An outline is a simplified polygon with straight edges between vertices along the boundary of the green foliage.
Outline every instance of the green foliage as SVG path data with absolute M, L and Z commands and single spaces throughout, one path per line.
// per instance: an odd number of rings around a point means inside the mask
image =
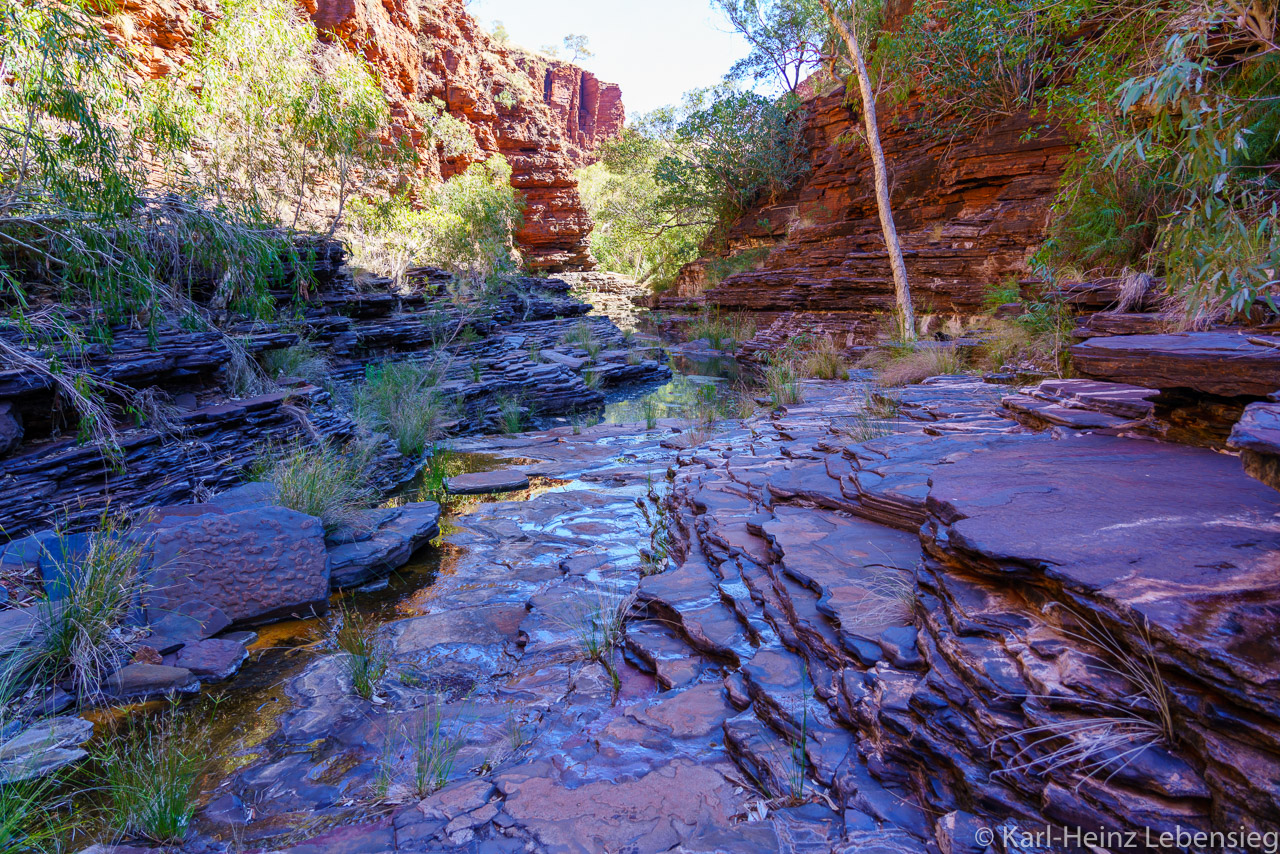
M 513 236 L 522 223 L 523 200 L 511 186 L 511 168 L 501 155 L 493 155 L 489 160 L 473 164 L 465 172 L 425 192 L 416 208 L 407 197 L 397 196 L 384 203 L 353 201 L 348 239 L 353 249 L 355 264 L 375 272 L 399 278 L 410 265 L 436 265 L 470 281 L 479 282 L 517 271 L 520 262 Z
M 1064 125 L 1078 130 L 1079 156 L 1063 185 L 1047 243 L 1036 260 L 1045 269 L 1117 274 L 1129 267 L 1165 277 L 1174 297 L 1201 313 L 1248 314 L 1258 300 L 1273 306 L 1280 252 L 1275 225 L 1280 188 L 1274 166 L 1280 154 L 1280 55 L 1275 4 L 1237 0 L 1219 6 L 1184 0 L 1155 4 L 1131 0 L 1075 0 L 1050 6 L 1013 0 L 948 0 L 935 4 L 917 4 L 899 33 L 883 35 L 877 57 L 880 68 L 901 90 L 925 93 L 926 123 L 945 133 L 1029 110 L 1047 126 Z
M 734 64 L 727 77 L 731 80 L 768 81 L 780 84 L 786 91 L 795 92 L 807 74 L 823 60 L 827 46 L 832 42 L 826 17 L 819 0 L 713 0 L 713 6 L 719 8 L 730 24 L 751 46 L 751 53 Z
M 415 363 L 403 362 L 367 367 L 364 382 L 355 389 L 355 411 L 358 419 L 371 429 L 387 433 L 395 440 L 401 453 L 414 458 L 419 458 L 440 434 L 445 414 L 444 403 L 436 389 L 440 377 L 435 369 Z
M 583 198 L 598 225 L 592 248 L 607 267 L 632 274 L 660 289 L 670 283 L 682 266 L 697 257 L 707 237 L 718 243 L 731 223 L 754 203 L 774 201 L 794 185 L 807 168 L 802 152 L 797 98 L 789 95 L 777 100 L 723 86 L 689 93 L 679 108 L 662 108 L 645 117 L 603 148 L 603 164 L 581 172 Z
M 709 229 L 701 224 L 682 225 L 657 207 L 660 190 L 653 173 L 656 163 L 656 149 L 648 149 L 642 157 L 616 156 L 582 169 L 577 173 L 580 195 L 595 224 L 590 239 L 592 253 L 603 268 L 629 275 L 659 291 L 669 287 L 682 267 L 699 256 L 699 249 Z M 620 140 L 605 145 L 628 146 L 638 132 L 628 127 Z
M 300 444 L 291 451 L 278 455 L 268 463 L 262 478 L 276 488 L 279 502 L 284 507 L 321 519 L 328 531 L 356 522 L 358 511 L 368 508 L 377 495 L 368 481 L 368 462 L 366 449 L 352 446 L 342 450 L 330 444 Z
M 335 227 L 354 182 L 372 180 L 379 170 L 412 160 L 411 150 L 404 146 L 384 147 L 379 137 L 390 129 L 390 109 L 378 83 L 364 61 L 336 44 L 323 45 L 311 20 L 291 0 L 224 0 L 216 22 L 198 16 L 189 58 L 152 93 L 156 109 L 172 127 L 162 161 L 177 181 L 191 181 L 213 193 L 220 202 L 233 202 L 270 212 L 276 220 L 298 224 L 310 199 L 321 188 L 337 188 L 331 227 Z
M 107 800 L 106 820 L 119 833 L 160 843 L 179 843 L 186 835 L 196 808 L 195 784 L 205 763 L 205 738 L 182 721 L 175 708 L 154 717 L 133 718 L 125 730 L 105 739 L 98 749 L 97 759 L 101 772 L 101 785 Z
M 170 175 L 148 179 L 148 167 L 159 167 L 152 155 L 173 150 L 190 138 L 166 97 L 155 93 L 168 82 L 141 91 L 126 73 L 127 63 L 93 17 L 77 3 L 4 0 L 0 12 L 0 124 L 0 280 L 20 307 L 26 304 L 25 284 L 43 281 L 65 288 L 62 303 L 84 300 L 100 312 L 88 322 L 101 331 L 114 324 L 141 319 L 153 325 L 166 315 L 191 313 L 190 300 L 196 293 L 250 314 L 265 314 L 268 282 L 283 284 L 293 277 L 299 257 L 288 235 L 270 227 L 257 208 L 208 198 L 205 186 Z M 49 330 L 48 318 L 33 321 Z
M 114 671 L 128 654 L 128 637 L 120 629 L 143 588 L 141 569 L 145 544 L 127 537 L 127 527 L 122 518 L 104 515 L 90 537 L 87 549 L 80 555 L 65 538 L 52 553 L 59 554 L 57 581 L 46 582 L 45 597 L 36 606 L 36 631 L 34 643 L 24 648 L 10 665 L 42 686 L 65 681 L 80 701 L 88 703 L 101 693 L 103 677 Z
M 660 109 L 646 118 L 644 126 L 659 149 L 654 175 L 660 189 L 658 207 L 692 223 L 700 223 L 720 232 L 754 203 L 774 201 L 794 185 L 807 168 L 802 149 L 797 99 L 790 95 L 774 99 L 725 86 L 686 93 L 681 109 Z

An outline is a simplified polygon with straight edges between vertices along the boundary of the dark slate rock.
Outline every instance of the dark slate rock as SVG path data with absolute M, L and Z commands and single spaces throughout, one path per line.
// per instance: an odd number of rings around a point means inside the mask
M 104 687 L 110 696 L 119 700 L 139 700 L 176 694 L 194 693 L 199 690 L 199 682 L 191 671 L 181 667 L 141 663 L 133 663 L 125 666 L 108 678 Z
M 24 433 L 22 419 L 20 414 L 12 402 L 3 400 L 0 404 L 0 456 L 4 456 L 13 450 L 21 443 Z
M 223 639 L 208 639 L 184 646 L 176 655 L 176 667 L 187 669 L 202 681 L 221 681 L 229 678 L 236 673 L 249 655 L 243 645 L 235 641 Z
M 529 487 L 529 480 L 525 474 L 516 471 L 498 470 L 500 471 L 470 473 L 448 478 L 447 489 L 451 494 L 468 495 L 490 494 L 523 490 Z
M 1115 336 L 1090 339 L 1070 349 L 1076 370 L 1089 377 L 1157 389 L 1186 388 L 1213 395 L 1264 397 L 1280 388 L 1280 348 L 1251 343 L 1247 335 L 1229 332 L 1190 332 L 1178 334 Z
M 324 546 L 324 530 L 320 520 L 280 507 L 267 507 L 226 514 L 217 511 L 172 524 L 152 525 L 141 533 L 150 540 L 152 570 L 147 598 L 150 611 L 172 611 L 192 600 L 209 603 L 237 623 L 259 622 L 287 614 L 327 610 L 329 587 L 329 565 Z
M 360 586 L 374 579 L 384 577 L 409 562 L 413 555 L 439 534 L 439 505 L 433 502 L 422 502 L 402 506 L 367 540 L 338 546 L 329 550 L 330 582 L 334 590 Z

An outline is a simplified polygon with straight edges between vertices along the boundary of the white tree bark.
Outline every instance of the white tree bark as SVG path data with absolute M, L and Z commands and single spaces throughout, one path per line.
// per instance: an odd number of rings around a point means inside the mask
M 878 211 L 894 281 L 896 301 L 902 327 L 902 333 L 907 340 L 914 340 L 916 336 L 915 315 L 908 277 L 890 202 L 888 174 L 878 130 L 875 97 L 856 30 L 857 22 L 854 0 L 850 0 L 850 22 L 836 12 L 833 0 L 820 0 L 832 25 L 846 43 L 854 63 L 860 90 L 867 141 L 871 152 Z

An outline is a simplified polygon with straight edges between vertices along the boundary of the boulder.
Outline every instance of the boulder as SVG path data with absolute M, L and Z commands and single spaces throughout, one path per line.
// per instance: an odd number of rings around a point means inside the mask
M 329 590 L 329 566 L 324 543 L 324 529 L 320 520 L 282 507 L 263 507 L 230 513 L 214 507 L 197 516 L 159 511 L 137 535 L 149 540 L 150 580 L 147 605 L 150 612 L 170 612 L 195 599 L 218 609 L 235 623 L 263 622 L 287 614 L 326 610 Z

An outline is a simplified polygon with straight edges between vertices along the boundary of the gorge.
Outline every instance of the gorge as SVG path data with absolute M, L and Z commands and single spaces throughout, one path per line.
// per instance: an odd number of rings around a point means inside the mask
M 108 854 L 529 852 L 955 854 L 1109 851 L 1271 852 L 1280 841 L 1280 324 L 1265 283 L 1239 312 L 1211 306 L 1188 320 L 1174 267 L 1049 264 L 1084 147 L 1076 128 L 1025 108 L 948 126 L 921 89 L 883 101 L 880 124 L 893 207 L 920 323 L 900 324 L 854 84 L 815 61 L 796 101 L 726 87 L 671 114 L 628 123 L 621 88 L 576 65 L 486 30 L 461 0 L 127 0 L 84 13 L 127 57 L 138 105 L 199 57 L 203 87 L 248 55 L 295 50 L 315 97 L 285 100 L 304 149 L 348 140 L 313 185 L 279 191 L 295 223 L 252 221 L 227 204 L 241 161 L 215 158 L 225 138 L 192 136 L 182 180 L 198 184 L 204 157 L 224 172 L 200 193 L 167 181 L 160 137 L 139 129 L 143 187 L 100 219 L 48 175 L 36 202 L 17 171 L 0 171 L 0 276 L 10 317 L 0 334 L 0 850 Z M 761 180 L 699 233 L 697 253 L 669 281 L 615 249 L 636 210 L 674 196 L 686 213 L 707 172 L 759 152 L 716 149 L 759 123 L 794 134 L 796 168 L 784 187 Z M 324 135 L 366 90 L 338 84 L 369 69 L 377 133 Z M 0 106 L 26 105 L 35 128 L 102 128 L 26 102 L 6 76 Z M 883 6 L 880 39 L 911 27 L 911 3 Z M 381 244 L 342 220 L 349 193 L 356 220 L 379 223 Z M 663 228 L 631 235 L 644 252 L 666 251 Z M 261 76 L 235 84 L 282 113 Z M 113 177 L 74 160 L 106 198 Z M 245 9 L 289 24 L 265 33 Z

